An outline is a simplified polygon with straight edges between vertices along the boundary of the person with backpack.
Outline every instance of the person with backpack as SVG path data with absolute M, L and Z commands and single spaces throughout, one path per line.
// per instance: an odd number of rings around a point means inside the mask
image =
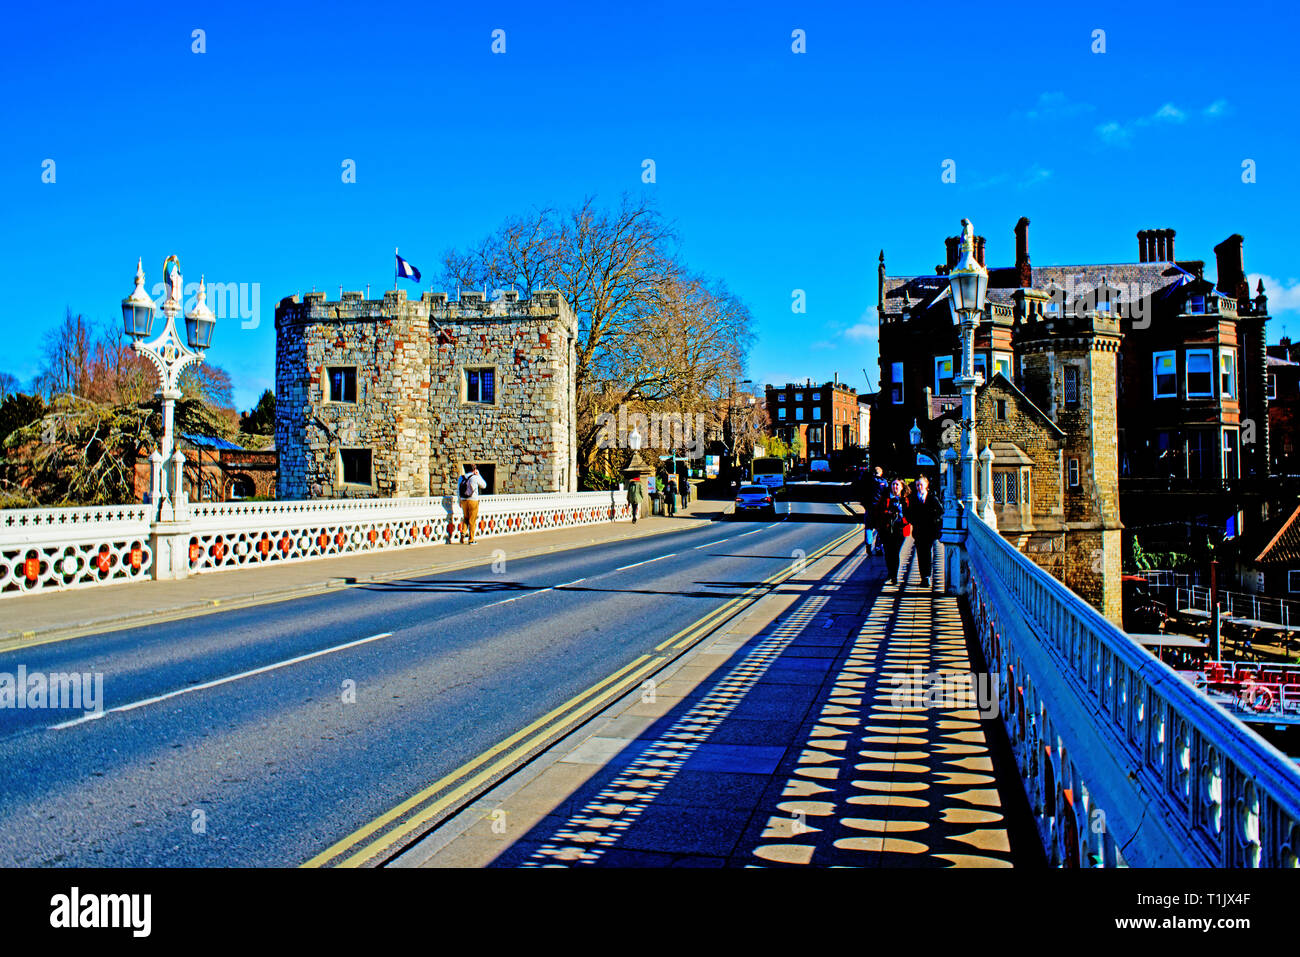
M 487 489 L 487 483 L 480 474 L 476 465 L 470 465 L 470 471 L 462 475 L 458 484 L 458 495 L 462 512 L 462 528 L 461 541 L 466 544 L 473 544 L 476 531 L 479 502 L 478 497 L 479 489 Z M 466 538 L 466 528 L 469 534 Z
M 645 491 L 641 484 L 639 476 L 633 476 L 630 479 L 627 491 L 627 500 L 631 510 L 632 518 L 632 523 L 635 524 L 638 520 L 640 509 L 645 500 Z
M 864 509 L 864 517 L 866 548 L 868 556 L 882 551 L 880 530 L 878 526 L 878 515 L 882 502 L 888 495 L 889 487 L 884 478 L 883 467 L 877 466 L 862 484 L 858 498 Z
M 676 509 L 678 492 L 675 480 L 673 476 L 669 474 L 664 491 L 665 501 L 668 517 L 674 517 Z
M 907 519 L 908 500 L 903 481 L 895 478 L 881 503 L 877 513 L 877 524 L 882 541 L 888 574 L 888 584 L 897 584 L 901 548 L 905 539 L 912 534 L 912 527 Z

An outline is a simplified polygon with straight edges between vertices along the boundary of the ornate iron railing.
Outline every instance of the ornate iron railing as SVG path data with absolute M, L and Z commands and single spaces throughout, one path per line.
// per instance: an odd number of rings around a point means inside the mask
M 1084 866 L 1296 867 L 1300 843 L 1300 771 L 1291 760 L 1188 684 L 1061 583 L 1044 572 L 986 524 L 971 515 L 968 519 L 965 561 L 970 580 L 969 607 L 990 668 L 1001 675 L 1001 710 L 1044 846 L 1055 864 Z

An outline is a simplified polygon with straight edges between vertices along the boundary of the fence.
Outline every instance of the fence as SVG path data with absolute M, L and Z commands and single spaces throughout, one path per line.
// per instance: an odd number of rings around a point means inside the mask
M 1300 602 L 1248 593 L 1229 591 L 1220 589 L 1218 595 L 1222 613 L 1234 619 L 1272 623 L 1287 628 L 1300 625 Z M 1203 586 L 1190 586 L 1175 589 L 1175 609 L 1191 609 L 1208 614 L 1211 610 L 1210 589 Z
M 180 543 L 180 559 L 187 574 L 459 541 L 461 512 L 454 498 L 432 498 L 189 504 L 185 522 L 152 523 L 150 506 L 0 510 L 0 597 L 80 588 L 158 577 L 155 559 L 161 538 Z M 484 496 L 480 501 L 476 538 L 631 519 L 623 492 L 598 491 L 577 493 Z
M 970 610 L 991 670 L 1000 674 L 1001 711 L 1044 845 L 1053 863 L 1076 866 L 1296 867 L 1300 840 L 1300 768 L 1147 652 L 1066 587 L 1040 569 L 977 517 L 967 516 L 966 551 Z

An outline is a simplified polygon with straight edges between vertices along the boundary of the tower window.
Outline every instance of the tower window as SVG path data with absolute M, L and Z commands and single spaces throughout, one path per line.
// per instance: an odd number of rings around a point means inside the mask
M 1079 406 L 1079 368 L 1074 365 L 1066 365 L 1064 369 L 1064 401 L 1067 406 Z
M 996 399 L 996 418 L 1001 421 L 1007 421 L 1007 400 L 1003 399 Z
M 935 393 L 939 395 L 955 394 L 953 371 L 953 360 L 951 356 L 941 356 L 935 358 Z
M 495 369 L 490 367 L 484 368 L 470 368 L 465 370 L 465 402 L 488 404 L 495 404 Z
M 341 449 L 339 453 L 340 459 L 340 476 L 342 484 L 365 485 L 372 485 L 372 449 Z
M 901 362 L 893 362 L 891 365 L 891 404 L 903 404 L 903 388 L 904 364 Z
M 329 390 L 326 402 L 351 403 L 357 403 L 357 369 L 351 365 L 344 367 L 328 367 L 328 380 Z
M 1069 458 L 1067 464 L 1067 483 L 1070 488 L 1078 488 L 1080 485 L 1080 467 L 1078 458 Z

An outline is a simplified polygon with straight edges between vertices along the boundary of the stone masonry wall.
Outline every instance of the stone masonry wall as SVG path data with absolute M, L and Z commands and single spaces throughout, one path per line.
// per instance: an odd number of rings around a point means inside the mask
M 522 302 L 513 292 L 489 302 L 476 292 L 449 302 L 445 294 L 425 293 L 420 300 L 408 301 L 402 289 L 374 301 L 346 291 L 339 302 L 327 302 L 322 292 L 284 299 L 277 307 L 277 443 L 281 459 L 279 494 L 280 498 L 405 497 L 452 494 L 463 463 L 495 464 L 495 493 L 568 492 L 576 488 L 572 344 L 577 332 L 576 318 L 558 292 L 538 292 Z M 371 449 L 372 471 L 370 484 L 343 484 L 340 469 L 340 449 Z M 337 366 L 356 368 L 356 403 L 328 402 L 328 368 Z M 492 404 L 467 400 L 465 371 L 470 368 L 495 370 L 495 396 Z

